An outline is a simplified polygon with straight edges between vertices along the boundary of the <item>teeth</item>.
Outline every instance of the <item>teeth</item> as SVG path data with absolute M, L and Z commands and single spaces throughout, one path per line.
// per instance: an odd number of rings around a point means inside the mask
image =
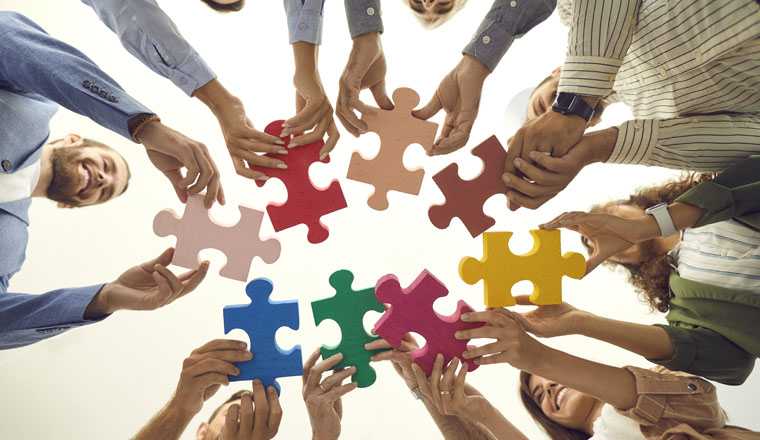
M 556 401 L 557 407 L 558 409 L 560 406 L 560 402 L 562 399 L 564 395 L 567 390 L 567 388 L 563 388 L 557 395 Z

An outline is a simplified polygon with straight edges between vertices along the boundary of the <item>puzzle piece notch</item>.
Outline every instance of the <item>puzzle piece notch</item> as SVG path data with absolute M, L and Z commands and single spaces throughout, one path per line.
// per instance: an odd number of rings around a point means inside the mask
M 496 194 L 506 194 L 506 188 L 502 179 L 503 167 L 506 156 L 506 152 L 496 136 L 491 136 L 473 149 L 471 153 L 481 159 L 483 163 L 483 170 L 472 180 L 463 180 L 459 176 L 457 163 L 453 163 L 434 175 L 433 179 L 446 198 L 445 204 L 434 205 L 429 208 L 428 215 L 433 225 L 440 229 L 446 229 L 450 224 L 453 217 L 459 217 L 473 238 L 481 234 L 495 224 L 494 219 L 484 213 L 483 206 L 490 197 Z
M 485 306 L 490 307 L 506 307 L 516 305 L 511 293 L 514 283 L 525 280 L 529 281 L 535 286 L 529 300 L 534 304 L 539 305 L 558 304 L 562 302 L 561 281 L 563 275 L 578 279 L 585 275 L 586 265 L 585 258 L 580 254 L 572 251 L 561 255 L 560 230 L 529 230 L 534 239 L 533 248 L 525 254 L 519 255 L 512 254 L 509 248 L 509 241 L 513 232 L 487 232 L 483 234 L 483 251 L 484 257 L 480 260 L 470 257 L 466 257 L 460 260 L 459 271 L 461 279 L 469 284 L 476 284 L 481 278 L 484 282 Z
M 387 193 L 392 190 L 414 195 L 418 195 L 424 176 L 424 169 L 418 167 L 412 170 L 407 169 L 403 163 L 403 156 L 407 147 L 412 144 L 420 144 L 428 152 L 433 147 L 438 124 L 416 118 L 410 113 L 419 102 L 419 96 L 414 90 L 407 88 L 399 88 L 393 92 L 394 110 L 375 109 L 376 115 L 363 114 L 362 119 L 368 125 L 368 130 L 377 133 L 380 139 L 380 150 L 374 158 L 368 158 L 357 152 L 352 153 L 347 178 L 372 185 L 376 188 L 368 200 L 368 205 L 375 210 L 385 210 L 388 206 Z
M 448 364 L 454 357 L 458 357 L 463 363 L 467 363 L 471 372 L 479 366 L 471 359 L 462 359 L 462 353 L 473 347 L 467 345 L 467 340 L 459 340 L 454 337 L 456 331 L 482 327 L 484 323 L 460 321 L 461 314 L 474 311 L 466 302 L 459 300 L 454 314 L 447 316 L 439 314 L 432 308 L 435 300 L 449 294 L 446 286 L 428 271 L 424 270 L 408 288 L 402 288 L 397 277 L 393 275 L 387 275 L 379 280 L 374 289 L 378 300 L 392 305 L 375 324 L 375 332 L 397 349 L 401 344 L 403 336 L 407 333 L 414 332 L 423 336 L 426 340 L 425 346 L 412 352 L 412 360 L 416 363 L 430 376 L 436 354 L 441 353 L 444 357 L 444 365 Z
M 335 346 L 322 345 L 321 350 L 322 359 L 326 359 L 335 354 L 342 353 L 344 358 L 333 369 L 355 366 L 357 371 L 352 377 L 352 381 L 357 382 L 359 388 L 371 386 L 376 381 L 376 372 L 370 365 L 370 357 L 384 350 L 365 350 L 364 345 L 381 337 L 366 333 L 363 323 L 364 315 L 369 311 L 384 312 L 384 306 L 376 299 L 374 287 L 355 291 L 352 287 L 354 277 L 353 273 L 347 270 L 339 270 L 330 275 L 329 282 L 336 292 L 334 296 L 312 302 L 312 310 L 316 325 L 327 319 L 335 321 L 340 328 L 342 338 L 339 344 Z
M 270 178 L 280 179 L 287 188 L 288 197 L 284 203 L 270 203 L 266 208 L 276 232 L 304 223 L 308 229 L 307 240 L 311 243 L 321 243 L 329 237 L 329 228 L 320 220 L 322 216 L 347 207 L 346 200 L 339 182 L 334 178 L 326 188 L 316 187 L 309 178 L 309 168 L 314 162 L 330 163 L 329 155 L 320 160 L 319 155 L 324 143 L 321 139 L 312 143 L 288 149 L 288 145 L 296 136 L 281 137 L 283 119 L 271 123 L 265 128 L 265 132 L 279 138 L 285 143 L 282 147 L 287 149 L 288 154 L 269 153 L 265 155 L 282 161 L 287 165 L 287 169 L 263 167 L 249 164 L 250 168 L 265 174 Z M 256 181 L 256 185 L 262 187 L 267 181 Z
M 250 341 L 249 347 L 254 356 L 251 360 L 234 364 L 241 370 L 239 376 L 228 376 L 230 381 L 260 379 L 265 388 L 274 385 L 279 395 L 280 386 L 276 379 L 281 377 L 300 376 L 303 371 L 301 346 L 297 345 L 289 350 L 284 350 L 277 344 L 275 336 L 280 327 L 288 327 L 296 331 L 299 327 L 298 300 L 274 301 L 269 298 L 274 288 L 272 282 L 266 278 L 257 278 L 248 283 L 245 290 L 247 295 L 251 300 L 250 304 L 224 306 L 223 313 L 225 335 L 234 329 L 241 329 L 248 334 Z
M 204 206 L 205 193 L 189 196 L 182 218 L 172 209 L 164 209 L 155 216 L 153 224 L 154 233 L 162 238 L 174 234 L 177 238 L 172 264 L 188 268 L 197 268 L 200 264 L 199 252 L 204 249 L 213 248 L 221 251 L 227 256 L 227 263 L 218 271 L 221 276 L 241 281 L 247 280 L 253 258 L 258 256 L 267 263 L 274 263 L 279 258 L 281 249 L 279 241 L 273 238 L 262 241 L 258 236 L 265 213 L 245 206 L 239 205 L 240 219 L 236 225 L 223 225 L 211 218 L 210 213 Z

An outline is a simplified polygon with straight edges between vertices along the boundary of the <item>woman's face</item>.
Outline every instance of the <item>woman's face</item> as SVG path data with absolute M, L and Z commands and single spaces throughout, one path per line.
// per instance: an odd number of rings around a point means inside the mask
M 593 416 L 593 412 L 599 403 L 597 399 L 565 386 L 536 375 L 531 375 L 528 383 L 530 392 L 534 400 L 548 418 L 564 427 L 586 431 L 594 421 L 589 419 Z
M 428 20 L 436 20 L 446 15 L 457 11 L 464 0 L 407 0 L 410 8 L 421 18 Z

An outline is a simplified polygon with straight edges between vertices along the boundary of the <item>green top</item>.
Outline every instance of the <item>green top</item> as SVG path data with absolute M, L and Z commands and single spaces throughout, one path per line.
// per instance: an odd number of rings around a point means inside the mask
M 743 383 L 752 371 L 756 358 L 760 356 L 760 294 L 730 289 L 685 279 L 674 273 L 669 278 L 670 296 L 670 310 L 666 317 L 669 325 L 659 325 L 669 333 L 675 352 L 674 358 L 667 360 L 649 360 L 673 370 L 684 371 L 726 384 L 737 385 Z M 723 172 L 711 181 L 702 182 L 679 197 L 677 201 L 705 208 L 707 211 L 694 228 L 717 222 L 733 219 L 753 229 L 760 230 L 760 154 L 749 158 Z

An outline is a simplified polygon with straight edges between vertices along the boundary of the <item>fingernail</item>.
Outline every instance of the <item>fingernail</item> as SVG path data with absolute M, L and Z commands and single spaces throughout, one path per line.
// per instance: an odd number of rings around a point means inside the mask
M 355 371 L 356 369 L 356 367 L 354 366 L 352 366 L 347 369 L 350 371 Z
M 511 176 L 507 174 L 504 174 L 502 180 L 505 182 L 511 182 L 512 180 Z
M 364 348 L 367 349 L 369 349 L 369 343 L 365 343 L 367 344 L 364 344 Z
M 460 339 L 462 337 L 462 333 L 461 331 L 457 331 L 456 333 L 455 331 L 455 338 Z
M 239 375 L 240 374 L 240 370 L 237 368 L 236 367 L 233 374 L 235 375 Z
M 255 384 L 261 384 L 261 380 L 259 379 L 254 379 L 253 382 Z
M 469 352 L 464 352 L 462 355 L 463 358 L 468 359 L 472 356 L 471 355 Z
M 528 156 L 529 156 L 529 158 L 534 160 L 538 157 L 538 153 L 534 151 L 531 151 Z
M 275 166 L 280 169 L 286 169 L 289 167 L 286 164 L 282 163 L 278 164 Z
M 438 355 L 437 353 L 436 360 L 443 360 L 443 355 L 439 353 Z
M 329 153 L 322 153 L 321 155 L 320 153 L 319 159 L 320 161 L 324 159 L 327 155 Z
M 455 366 L 459 364 L 460 361 L 458 357 L 454 357 L 453 361 L 452 361 Z
M 278 150 L 277 154 L 288 154 L 288 151 L 286 149 L 285 149 Z
M 287 122 L 284 122 L 282 125 L 282 127 L 286 128 L 290 126 Z
M 466 314 L 462 314 L 461 317 L 462 320 L 469 320 L 470 318 L 470 314 L 468 313 L 464 313 Z
M 244 355 L 245 358 L 249 358 L 249 359 L 253 357 L 253 354 L 250 352 L 245 352 Z
M 522 166 L 522 162 L 520 158 L 514 160 L 514 165 L 518 168 L 520 168 Z
M 288 148 L 292 148 L 296 147 L 300 145 L 297 141 L 293 141 L 288 144 Z
M 279 139 L 274 142 L 275 144 L 284 145 L 285 143 L 285 142 Z
M 242 348 L 246 348 L 247 346 L 247 344 L 246 343 L 242 341 L 238 341 L 238 344 L 237 342 L 238 347 Z M 204 263 L 206 262 L 205 260 Z
M 270 178 L 267 176 L 263 176 L 255 178 L 255 180 L 264 181 L 268 180 Z
M 514 197 L 513 193 L 509 192 L 506 196 L 509 200 L 513 200 L 514 198 Z

